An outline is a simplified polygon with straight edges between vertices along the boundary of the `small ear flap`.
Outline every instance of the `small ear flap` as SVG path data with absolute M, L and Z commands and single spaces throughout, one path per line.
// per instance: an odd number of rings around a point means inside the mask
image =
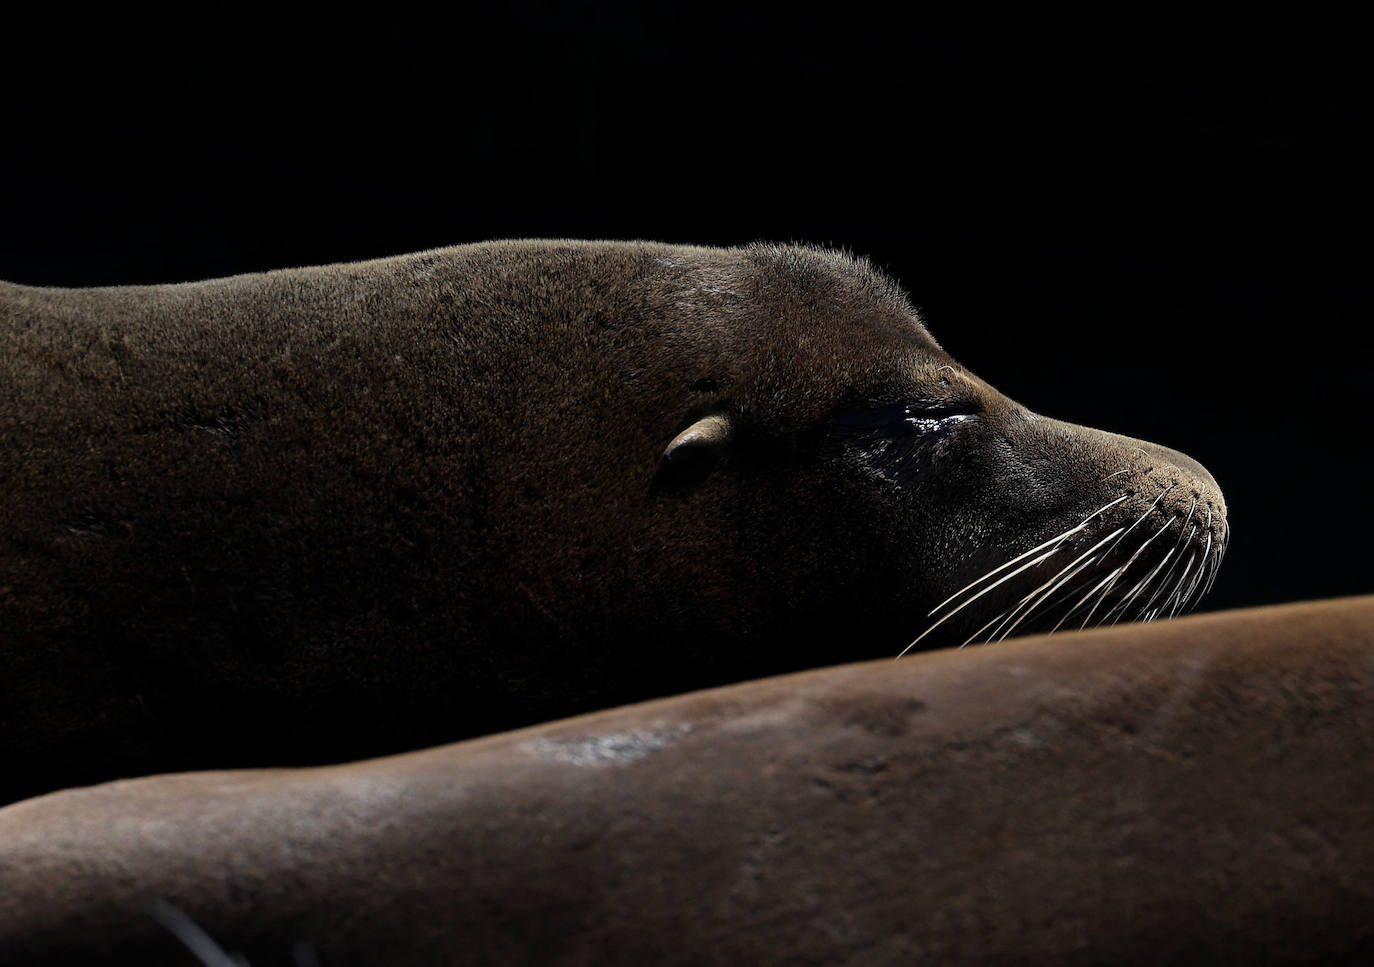
M 681 490 L 699 483 L 707 477 L 720 461 L 733 437 L 733 426 L 725 414 L 713 414 L 697 421 L 677 435 L 665 449 L 655 481 L 658 486 L 670 490 Z

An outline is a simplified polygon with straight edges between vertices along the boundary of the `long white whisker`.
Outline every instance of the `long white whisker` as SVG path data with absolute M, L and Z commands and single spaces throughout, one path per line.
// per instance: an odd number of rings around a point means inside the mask
M 1034 612 L 1045 599 L 1052 595 L 1080 572 L 1096 562 L 1097 556 L 1085 561 L 1084 559 L 1093 554 L 1094 549 L 1089 549 L 1046 582 L 1025 596 L 1018 605 L 1018 608 L 1039 593 L 1039 597 L 1004 633 L 1000 626 L 993 633 L 989 640 L 1005 640 L 1017 626 Z M 1014 616 L 1014 612 L 1006 617 L 1008 621 Z M 1064 574 L 1072 569 L 1071 573 Z
M 1123 614 L 1135 597 L 1140 594 L 1148 583 L 1158 571 L 1158 565 L 1155 570 L 1151 572 L 1134 586 L 1127 594 L 1122 602 L 1108 611 L 1104 617 L 1104 621 L 1119 611 Z M 1174 515 L 1159 528 L 1137 551 L 1127 563 L 1127 569 L 1134 561 L 1148 546 L 1177 520 L 1177 515 Z M 1167 561 L 1168 555 L 1163 559 Z M 1117 621 L 1122 616 L 1118 615 Z
M 1085 629 L 1091 620 L 1093 615 L 1102 602 L 1106 595 L 1125 570 L 1125 565 L 1112 573 L 1084 597 L 1090 597 L 1101 588 L 1101 592 L 1081 624 L 1080 629 Z
M 1130 497 L 1128 493 L 1102 506 L 1087 516 L 1077 525 L 1008 561 L 986 573 L 948 597 L 929 612 L 928 617 L 932 617 L 962 594 L 1007 568 L 1011 567 L 1026 558 L 1046 548 L 1066 540 L 1083 529 L 1095 517 Z
M 1041 602 L 1052 595 L 1062 586 L 1096 560 L 1089 561 L 1075 568 L 1081 561 L 1098 551 L 1101 546 L 1111 540 L 1119 531 L 1104 538 L 1039 587 L 1022 599 L 1021 604 L 1047 587 L 1050 588 L 1003 633 L 999 627 L 992 637 L 997 640 L 1003 640 L 1038 607 Z M 1060 580 L 1060 576 L 1071 569 L 1075 569 L 1068 576 Z
M 1189 555 L 1189 562 L 1179 576 L 1179 580 L 1174 582 L 1169 592 L 1160 603 L 1160 611 L 1168 611 L 1169 603 L 1176 599 L 1183 588 L 1183 583 L 1189 576 L 1189 571 L 1193 565 L 1193 561 L 1197 556 L 1197 552 Z M 1189 541 L 1193 540 L 1193 534 L 1189 533 Z M 1179 553 L 1179 560 L 1183 560 L 1183 555 Z M 1172 610 L 1168 617 L 1173 617 Z M 1171 572 L 1168 577 L 1173 577 Z
M 1171 587 L 1174 570 L 1183 559 L 1183 554 L 1179 553 L 1173 564 L 1161 580 L 1159 587 L 1144 607 L 1148 610 L 1160 593 L 1166 588 Z M 1180 529 L 1180 534 L 1171 552 L 1177 551 L 1189 541 L 1196 528 L 1186 534 L 1182 531 L 1187 525 L 1186 518 L 1184 524 Z M 1169 594 L 1161 604 L 1154 614 L 1163 610 L 1172 594 Z
M 1115 572 L 1105 577 L 1096 585 L 1084 595 L 1071 607 L 1065 613 L 1051 630 L 1050 635 L 1058 630 L 1070 616 L 1076 612 L 1082 605 L 1086 601 L 1114 576 Z
M 947 613 L 923 632 L 904 649 L 897 657 L 902 657 L 924 638 L 947 620 L 957 614 L 969 605 L 1008 580 L 1018 575 L 1029 568 L 1041 563 L 1058 551 L 1056 547 L 1016 569 L 967 599 L 957 607 Z
M 1223 530 L 1223 535 L 1218 541 L 1216 547 L 1216 556 L 1211 566 L 1209 575 L 1202 593 L 1204 597 L 1210 594 L 1219 571 L 1225 548 L 1226 532 Z
M 1144 514 L 1143 514 L 1125 530 L 1112 547 L 1108 549 L 1109 553 L 1128 536 L 1131 531 L 1153 513 L 1165 497 L 1177 484 L 1172 484 L 1163 491 L 1158 496 Z
M 1177 589 L 1171 597 L 1177 597 L 1176 603 L 1170 613 L 1170 618 L 1175 617 L 1183 605 L 1187 595 L 1182 593 L 1184 586 L 1197 555 L 1195 553 L 1189 556 L 1188 564 L 1180 577 Z
M 996 622 L 1008 616 L 1008 612 L 1014 611 L 1016 608 L 1008 608 L 997 614 L 986 624 L 976 631 L 957 647 L 963 648 L 980 637 L 983 631 Z
M 1080 573 L 1088 566 L 1096 564 L 1105 559 L 1111 548 L 1098 554 L 1083 566 L 1076 568 L 1064 581 L 1060 581 L 1050 592 L 1058 591 L 1066 584 L 1068 580 Z M 1082 555 L 1079 560 L 1099 550 L 1102 546 L 1120 533 L 1120 529 L 1105 537 Z M 1066 595 L 1055 600 L 1048 605 L 1045 610 L 1052 611 L 1060 604 L 1076 593 L 1078 589 L 1073 589 Z M 1060 625 L 1056 626 L 1045 634 L 1052 634 Z
M 1187 516 L 1182 526 L 1183 527 L 1187 527 L 1195 510 L 1197 503 L 1197 497 L 1194 497 L 1190 504 L 1190 508 Z
M 1202 582 L 1205 576 L 1207 558 L 1210 552 L 1212 541 L 1211 535 L 1209 530 L 1206 537 L 1206 544 L 1201 556 L 1198 569 L 1185 594 L 1185 601 L 1193 596 Z
M 1218 543 L 1215 557 L 1210 567 L 1210 573 L 1202 593 L 1204 597 L 1210 594 L 1220 569 L 1221 560 L 1223 549 L 1222 545 Z
M 1147 601 L 1142 606 L 1140 612 L 1141 620 L 1151 620 L 1145 617 L 1151 605 L 1162 589 L 1167 583 L 1167 576 L 1160 579 L 1160 587 L 1156 588 Z M 1176 544 L 1165 556 L 1156 567 L 1147 580 L 1152 584 L 1155 578 L 1174 555 L 1178 549 Z
M 1101 594 L 1090 611 L 1085 623 L 1091 619 L 1093 614 L 1106 598 L 1122 575 L 1128 570 L 1148 547 L 1152 541 L 1162 533 L 1176 517 L 1172 519 L 1152 535 L 1133 553 L 1124 566 L 1116 572 L 1116 577 L 1102 590 Z M 1102 624 L 1110 617 L 1111 611 L 1109 610 L 1102 619 Z M 1119 538 L 1117 543 L 1121 543 Z M 1112 544 L 1114 549 L 1116 544 Z

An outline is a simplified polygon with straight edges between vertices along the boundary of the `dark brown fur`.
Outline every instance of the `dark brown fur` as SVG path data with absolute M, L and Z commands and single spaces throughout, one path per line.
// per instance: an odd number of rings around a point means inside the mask
M 322 769 L 174 775 L 64 792 L 0 810 L 0 961 L 6 964 L 191 963 L 178 942 L 145 912 L 154 896 L 174 902 L 228 950 L 245 952 L 255 967 L 290 963 L 293 944 L 311 942 L 321 964 L 779 965 L 1108 964 L 1369 964 L 1374 945 L 1374 597 L 1208 615 L 817 671 L 655 702 L 405 756 Z
M 72 783 L 178 768 L 323 762 L 396 751 L 696 687 L 822 663 L 897 652 L 919 632 L 931 605 L 1008 554 L 1062 530 L 1119 492 L 1132 495 L 1111 520 L 1133 520 L 1170 481 L 1181 487 L 1161 513 L 1192 492 L 1222 514 L 1220 495 L 1204 470 L 1173 451 L 1035 417 L 961 370 L 937 346 L 895 286 L 863 263 L 835 253 L 771 246 L 719 251 L 638 243 L 507 242 L 181 285 L 71 291 L 0 285 L 0 665 L 0 801 Z M 895 403 L 916 395 L 963 401 L 980 417 L 929 454 L 914 482 L 882 481 L 836 449 L 827 423 L 836 412 Z M 731 433 L 690 475 L 662 465 L 664 446 L 698 417 L 725 415 Z M 924 644 L 948 643 L 970 627 L 960 618 Z

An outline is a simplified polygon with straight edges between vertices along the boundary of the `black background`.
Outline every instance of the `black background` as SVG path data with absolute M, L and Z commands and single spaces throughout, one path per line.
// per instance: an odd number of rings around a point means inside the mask
M 401 4 L 306 14 L 220 4 L 157 17 L 56 8 L 6 30 L 0 194 L 0 278 L 36 284 L 78 285 L 181 281 L 253 270 L 363 258 L 502 236 L 641 238 L 711 245 L 770 240 L 836 244 L 869 256 L 900 279 L 952 355 L 1015 399 L 1046 414 L 1153 440 L 1186 451 L 1211 468 L 1227 495 L 1234 541 L 1207 609 L 1373 591 L 1368 425 L 1374 378 L 1365 346 L 1369 300 L 1369 160 L 1357 151 L 1368 132 L 1369 53 L 1352 21 L 1168 13 L 1162 8 L 1111 8 L 1113 19 L 1046 21 L 1035 13 L 985 12 L 979 24 L 933 23 L 845 3 L 821 12 L 660 2 L 638 6 L 513 4 L 485 10 Z

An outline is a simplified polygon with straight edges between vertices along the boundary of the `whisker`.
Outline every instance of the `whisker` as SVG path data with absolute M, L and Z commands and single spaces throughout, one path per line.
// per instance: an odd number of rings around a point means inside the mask
M 1195 527 L 1185 535 L 1185 531 L 1188 527 L 1197 502 L 1195 497 L 1190 505 L 1189 511 L 1183 523 L 1180 527 L 1178 539 L 1175 541 L 1174 549 L 1177 550 L 1191 540 L 1192 534 L 1196 529 Z M 1172 567 L 1171 570 L 1162 583 L 1163 585 L 1167 585 L 1170 577 L 1172 576 Z M 1175 567 L 1177 566 L 1178 560 L 1182 560 L 1182 553 L 1175 562 Z
M 1080 532 L 1097 516 L 1129 498 L 1129 493 L 1108 502 L 1094 511 L 1073 527 L 988 572 L 955 593 L 935 607 L 927 616 L 932 617 L 963 595 L 1002 571 L 1024 560 L 1038 551 L 1049 550 L 1001 577 L 969 596 L 927 628 L 902 650 L 897 657 L 902 657 L 908 653 L 927 636 L 946 621 L 983 596 L 1012 578 L 1043 562 L 1056 553 L 1069 538 Z M 1111 539 L 1121 533 L 1120 528 L 1103 540 Z M 1007 614 L 1003 611 L 994 622 Z
M 1051 589 L 1050 594 L 1060 589 L 1071 579 L 1086 568 L 1102 560 L 1108 552 L 1102 552 L 1083 565 L 1077 568 L 1064 580 L 1059 582 L 1055 587 Z M 1082 560 L 1085 557 L 1098 551 L 1106 543 L 1118 535 L 1121 529 L 1118 529 L 1100 540 L 1100 541 L 1082 555 L 1078 560 Z M 1045 609 L 1053 612 L 1053 609 L 1073 595 L 1076 590 L 1070 591 L 1069 594 L 1056 600 Z M 1056 624 L 1056 628 L 1047 633 L 1052 634 L 1058 627 Z M 1041 603 L 1037 601 L 1037 606 Z M 1070 567 L 1074 566 L 1071 563 Z
M 1197 497 L 1194 497 L 1190 505 L 1189 511 L 1180 529 L 1180 533 L 1184 529 L 1188 527 L 1197 504 Z
M 984 588 L 947 613 L 924 631 L 904 649 L 897 657 L 902 657 L 924 638 L 946 621 L 983 596 L 1007 581 L 1015 577 L 1029 568 L 1039 564 L 1059 551 L 1056 547 L 1025 564 L 1016 570 L 1000 578 L 992 584 Z
M 1205 596 L 1210 594 L 1220 569 L 1221 560 L 1223 551 L 1223 545 L 1219 542 L 1217 546 L 1215 558 L 1211 566 L 1209 575 L 1202 593 Z
M 1206 538 L 1206 543 L 1200 559 L 1199 567 L 1185 595 L 1185 600 L 1192 597 L 1198 589 L 1204 578 L 1206 569 L 1206 564 L 1212 543 L 1212 537 L 1209 529 Z
M 1149 599 L 1145 602 L 1140 611 L 1141 619 L 1147 621 L 1152 619 L 1145 617 L 1159 593 L 1168 582 L 1167 574 L 1160 577 L 1160 586 L 1154 590 Z M 1153 583 L 1155 577 L 1173 557 L 1178 549 L 1176 544 L 1164 557 L 1151 575 L 1149 580 Z
M 1167 554 L 1157 567 L 1134 586 L 1122 602 L 1108 611 L 1104 616 L 1103 621 L 1119 611 L 1118 622 L 1121 616 L 1134 600 L 1144 589 L 1171 555 Z M 1127 567 L 1158 537 L 1177 520 L 1177 515 L 1173 515 L 1145 542 L 1128 563 Z
M 1074 613 L 1114 575 L 1110 574 L 1079 599 L 1074 605 L 1070 607 L 1050 631 L 1051 634 L 1055 633 L 1064 623 Z
M 1169 597 L 1178 599 L 1170 613 L 1170 617 L 1175 617 L 1182 606 L 1185 598 L 1181 593 L 1197 555 L 1194 552 L 1189 558 L 1188 563 L 1184 570 L 1174 591 Z M 1167 598 L 1165 604 L 1169 604 Z
M 1200 596 L 1205 597 L 1210 594 L 1212 588 L 1219 570 L 1223 551 L 1224 535 L 1216 543 L 1216 554 L 1208 569 L 1208 574 Z M 1211 534 L 1211 519 L 1209 515 L 1209 538 Z
M 981 636 L 982 632 L 994 623 L 1008 615 L 1008 612 L 1014 611 L 1016 608 L 1008 608 L 997 614 L 986 624 L 976 631 L 957 647 L 963 648 L 973 642 Z
M 1068 584 L 1068 581 L 1076 575 L 1080 571 L 1089 565 L 1085 565 L 1082 567 L 1077 567 L 1077 569 L 1073 571 L 1073 574 L 1069 574 L 1069 577 L 1064 578 L 1056 584 L 1053 583 L 1059 578 L 1059 574 L 1063 574 L 1063 571 L 1069 570 L 1069 567 L 1072 567 L 1088 556 L 1094 552 L 1096 548 L 1103 546 L 1100 542 L 1096 547 L 1089 548 L 1068 566 L 1053 577 L 1052 577 L 1047 581 L 1042 584 L 1028 595 L 1021 599 L 1021 603 L 1024 604 L 1028 600 L 1041 591 L 1041 589 L 1048 587 L 1048 585 L 1054 584 L 1052 588 L 1043 595 L 1041 595 L 1039 600 L 1036 600 L 1036 603 L 1029 607 L 1025 614 L 1022 614 L 1020 618 L 1017 619 L 1012 626 L 1003 633 L 999 637 L 998 632 L 993 632 L 993 636 L 997 640 L 1001 641 L 1006 640 L 1017 627 L 1023 621 L 1027 618 L 1032 614 L 1044 599 L 1050 598 L 1051 595 L 1054 595 L 1054 592 L 1063 587 L 1063 585 Z M 1173 516 L 1173 518 L 1169 518 L 1169 522 L 1152 534 L 1145 542 L 1145 544 L 1140 545 L 1139 549 L 1136 549 L 1135 555 L 1131 555 L 1131 559 L 1127 560 L 1124 567 L 1121 567 L 1121 569 L 1116 571 L 1117 577 L 1120 577 L 1129 566 L 1134 565 L 1136 557 L 1138 559 L 1141 553 L 1150 545 L 1150 541 L 1152 541 L 1167 529 L 1170 523 L 1172 523 L 1178 519 L 1178 516 Z M 1136 519 L 1135 523 L 1125 529 L 1125 531 L 1119 538 L 1118 536 L 1111 547 L 1107 548 L 1105 552 L 1101 555 L 1103 559 L 1108 554 L 1112 554 L 1112 552 L 1128 533 L 1131 533 L 1131 530 L 1153 512 L 1155 507 L 1160 503 L 1160 500 L 1164 499 L 1164 494 L 1160 494 L 1160 497 L 1154 501 L 1154 504 L 1151 504 L 1150 510 L 1148 510 L 1137 518 Z M 1112 540 L 1112 538 L 1108 537 L 1103 540 L 1103 544 L 1107 540 Z M 1104 599 L 1106 595 L 1106 590 L 1103 594 Z M 1107 591 L 1110 591 L 1111 587 L 1107 587 Z M 1168 494 L 1168 489 L 1163 492 Z M 1095 563 L 1096 559 L 1089 563 Z M 1168 487 L 1172 490 L 1172 485 Z M 1051 635 L 1055 632 L 1050 631 Z M 1116 584 L 1116 581 L 1113 581 L 1113 584 Z M 1094 610 L 1096 610 L 1096 606 L 1094 606 Z M 998 630 L 1003 630 L 999 628 Z M 1090 615 L 1091 618 L 1091 612 Z
M 1145 606 L 1147 610 L 1163 590 L 1171 585 L 1174 570 L 1183 559 L 1183 554 L 1179 552 L 1179 555 L 1161 580 L 1160 585 Z M 1172 550 L 1177 551 L 1189 541 L 1196 529 L 1196 527 L 1185 535 L 1181 527 L 1179 537 Z M 1171 595 L 1168 595 L 1155 612 L 1162 611 Z M 1183 526 L 1187 525 L 1187 520 Z
M 1169 580 L 1164 583 L 1170 585 L 1170 590 L 1159 606 L 1159 611 L 1164 613 L 1170 606 L 1170 602 L 1174 600 L 1188 574 L 1196 553 L 1189 555 L 1188 563 L 1183 570 L 1177 582 L 1172 581 L 1173 569 L 1170 570 Z M 1183 554 L 1181 553 L 1175 565 L 1183 560 Z M 1188 534 L 1189 541 L 1196 528 Z
M 1124 574 L 1129 563 L 1117 569 L 1110 577 L 1110 583 L 1107 583 L 1090 609 L 1081 627 L 1086 627 L 1091 620 L 1093 615 L 1101 605 L 1117 582 L 1122 574 Z
M 1050 579 L 1021 600 L 1022 604 L 1039 594 L 1039 598 L 1003 633 L 1000 627 L 993 633 L 992 638 L 999 641 L 1005 639 L 1048 598 L 1056 592 L 1080 572 L 1095 563 L 1099 557 L 1094 557 L 1086 561 L 1083 560 L 1093 553 L 1094 549 L 1090 549 Z M 1065 576 L 1065 571 L 1073 570 Z
M 1106 598 L 1121 576 L 1125 573 L 1156 538 L 1176 519 L 1176 515 L 1152 535 L 1133 553 L 1124 566 L 1116 572 L 1116 577 L 1103 590 L 1098 600 L 1090 611 L 1087 620 L 1091 619 L 1092 615 Z M 1110 609 L 1104 616 L 1101 623 L 1105 623 L 1111 613 Z M 1120 539 L 1112 546 L 1112 550 L 1120 543 Z
M 990 641 L 1001 641 L 1007 638 L 1027 619 L 1040 610 L 1044 602 L 1075 578 L 1078 574 L 1097 563 L 1101 556 L 1095 556 L 1075 566 L 1068 574 L 1059 573 L 1064 576 L 1042 586 L 1022 600 L 1022 604 L 1034 597 L 1028 608 L 1005 628 L 999 626 L 989 637 Z M 1008 619 L 1014 616 L 1009 615 Z
M 1083 529 L 1095 517 L 1119 503 L 1129 498 L 1129 494 L 1120 497 L 1097 509 L 1073 527 L 993 569 L 954 593 L 931 610 L 926 617 L 932 617 L 961 595 L 999 572 L 1016 564 L 1022 560 L 1054 544 L 1063 542 Z
M 1178 484 L 1169 484 L 1155 497 L 1149 508 L 1125 526 L 1114 529 L 988 619 L 958 646 L 1006 640 L 1032 622 L 1043 628 L 1056 612 L 1061 616 L 1045 634 L 1054 634 L 1072 620 L 1081 628 L 1114 624 L 1129 618 L 1146 622 L 1187 612 L 1210 593 L 1229 545 L 1230 523 L 1220 517 L 1220 534 L 1213 506 L 1194 495 L 1180 526 L 1177 512 L 1130 551 L 1124 563 L 1104 575 L 1100 566 L 1156 512 Z M 903 657 L 956 615 L 975 613 L 968 610 L 991 593 L 1061 553 L 1099 517 L 1133 496 L 1124 494 L 1103 504 L 1075 525 L 995 566 L 941 601 L 926 616 L 934 620 L 897 655 Z M 1112 594 L 1147 552 L 1176 524 L 1179 531 L 1172 547 L 1113 604 L 1108 603 Z M 1206 509 L 1206 522 L 1192 523 L 1201 503 Z M 1201 550 L 1192 543 L 1201 529 L 1206 529 Z M 1131 471 L 1124 470 L 1103 477 L 1103 482 Z
M 1165 497 L 1177 484 L 1172 484 L 1163 491 L 1158 496 L 1145 513 L 1129 526 L 1113 546 L 1108 549 L 1108 553 L 1124 540 L 1134 528 L 1152 514 Z

